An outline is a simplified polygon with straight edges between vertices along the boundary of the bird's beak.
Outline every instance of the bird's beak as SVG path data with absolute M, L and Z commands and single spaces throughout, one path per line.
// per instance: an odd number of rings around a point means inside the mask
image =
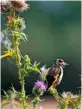
M 64 62 L 62 64 L 65 66 L 70 65 Z

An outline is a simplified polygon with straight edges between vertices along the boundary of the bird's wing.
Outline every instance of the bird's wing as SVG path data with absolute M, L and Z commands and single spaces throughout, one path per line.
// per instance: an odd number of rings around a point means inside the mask
M 40 68 L 41 72 L 45 75 L 47 75 L 50 68 L 46 68 L 46 65 L 45 65 Z
M 60 67 L 61 71 L 61 73 L 59 77 L 57 85 L 59 85 L 63 77 L 63 69 L 64 68 Z

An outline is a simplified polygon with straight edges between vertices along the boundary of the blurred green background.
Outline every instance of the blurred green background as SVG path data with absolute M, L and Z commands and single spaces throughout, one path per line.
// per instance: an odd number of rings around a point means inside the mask
M 23 17 L 24 17 L 26 22 L 27 28 L 25 32 L 28 36 L 28 41 L 27 43 L 21 42 L 21 52 L 24 54 L 28 54 L 31 58 L 33 63 L 36 59 L 36 61 L 41 62 L 40 67 L 45 64 L 47 64 L 47 67 L 49 67 L 54 63 L 57 58 L 61 58 L 65 60 L 69 65 L 64 70 L 64 76 L 62 81 L 60 85 L 57 87 L 60 92 L 63 91 L 69 91 L 69 90 L 76 93 L 77 92 L 79 91 L 81 84 L 81 76 L 80 78 L 81 70 L 81 2 L 79 1 L 28 1 L 28 2 L 30 5 L 30 9 L 27 11 L 19 15 Z M 19 86 L 17 71 L 16 66 L 12 61 L 12 63 L 6 59 L 2 59 L 1 64 L 1 88 L 5 90 L 8 90 L 10 86 L 11 88 L 11 82 L 15 87 L 15 88 L 19 90 L 20 88 L 20 84 Z M 31 73 L 26 79 L 26 84 L 25 86 L 28 93 L 31 93 L 31 90 L 33 86 L 33 82 L 37 80 L 38 79 L 38 75 L 35 73 Z M 1 22 L 2 28 L 3 30 L 5 27 L 5 18 L 2 16 Z M 4 50 L 4 45 L 2 45 L 2 54 Z

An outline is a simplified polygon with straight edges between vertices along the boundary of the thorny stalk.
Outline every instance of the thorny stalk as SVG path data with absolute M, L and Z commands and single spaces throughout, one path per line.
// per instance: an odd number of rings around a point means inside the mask
M 21 63 L 21 59 L 19 45 L 19 39 L 18 38 L 14 36 L 14 48 L 15 52 L 14 50 L 15 54 L 16 62 L 18 69 L 19 78 L 21 86 L 21 95 L 24 109 L 26 109 L 26 105 L 27 105 L 25 98 L 26 97 L 25 90 L 25 86 L 24 88 L 25 82 L 24 81 L 24 77 L 22 77 L 22 72 L 21 68 L 22 70 Z

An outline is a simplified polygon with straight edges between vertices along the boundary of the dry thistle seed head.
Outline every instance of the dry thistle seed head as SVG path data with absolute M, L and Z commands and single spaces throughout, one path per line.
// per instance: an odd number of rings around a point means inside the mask
M 68 109 L 70 109 L 74 108 L 75 105 L 76 109 L 79 105 L 79 103 L 77 106 L 78 100 L 78 95 L 74 95 L 70 92 L 63 92 L 62 94 L 63 100 L 67 101 L 67 105 Z
M 12 44 L 8 37 L 9 35 L 7 31 L 4 31 L 0 33 L 1 37 L 0 39 L 0 43 L 4 44 L 6 48 L 11 47 Z
M 67 98 L 68 97 L 73 98 L 77 98 L 79 96 L 75 95 L 74 95 L 70 92 L 63 92 L 62 95 L 63 98 Z
M 29 5 L 27 3 L 26 4 L 24 0 L 11 0 L 11 3 L 16 12 L 19 12 L 29 9 Z
M 10 2 L 8 1 L 1 1 L 0 4 L 0 10 L 2 13 L 6 13 L 10 12 Z

